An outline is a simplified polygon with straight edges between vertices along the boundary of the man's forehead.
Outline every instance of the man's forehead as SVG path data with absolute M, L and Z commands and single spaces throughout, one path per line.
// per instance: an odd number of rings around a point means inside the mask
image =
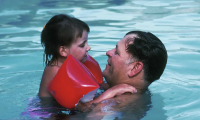
M 118 52 L 122 53 L 119 55 L 124 56 L 125 59 L 128 60 L 130 60 L 128 59 L 132 57 L 131 56 L 127 51 L 126 48 L 127 50 L 127 45 L 126 47 L 127 43 L 127 39 L 130 39 L 128 38 L 132 39 L 132 40 L 128 42 L 128 44 L 134 41 L 131 41 L 135 39 L 134 38 L 138 36 L 135 36 L 137 35 L 132 34 L 125 36 L 125 37 L 118 41 L 117 46 L 116 44 L 116 49 L 119 50 Z
M 123 39 L 122 37 L 121 41 L 120 39 L 116 45 L 116 49 L 120 49 L 118 50 L 126 52 L 126 42 L 127 38 L 124 37 Z
M 135 40 L 133 39 L 139 37 L 135 34 L 130 34 L 125 36 L 124 35 L 124 39 L 123 37 L 119 42 L 118 40 L 117 46 L 120 44 L 125 44 L 127 42 L 125 41 L 129 39 L 129 38 L 133 40 Z M 134 41 L 131 42 L 130 40 L 129 43 L 132 43 Z
M 124 37 L 125 39 L 130 38 L 135 38 L 139 37 L 135 34 L 129 34 Z
M 116 45 L 116 47 L 121 46 L 123 44 L 124 40 L 124 38 L 120 40 L 119 40 Z

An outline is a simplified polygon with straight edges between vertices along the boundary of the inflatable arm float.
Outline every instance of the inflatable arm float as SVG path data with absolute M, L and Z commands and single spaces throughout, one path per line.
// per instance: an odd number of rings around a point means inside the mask
M 57 101 L 59 104 L 69 109 L 74 109 L 76 105 L 80 100 L 83 102 L 87 102 L 93 98 L 99 86 L 103 81 L 102 73 L 98 63 L 90 56 L 88 54 L 87 60 L 84 64 L 79 61 L 76 59 L 71 55 L 69 55 L 58 71 L 53 80 L 51 80 L 47 86 L 48 90 L 51 94 Z M 93 94 L 91 99 L 88 95 L 85 95 L 88 94 L 88 93 Z M 88 98 L 84 99 L 83 96 Z

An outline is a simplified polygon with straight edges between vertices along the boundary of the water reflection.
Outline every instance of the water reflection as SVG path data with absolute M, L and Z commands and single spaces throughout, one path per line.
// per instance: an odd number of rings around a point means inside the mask
M 21 115 L 24 116 L 29 116 L 29 118 L 38 118 L 42 119 L 47 118 L 51 118 L 53 116 L 57 115 L 62 114 L 62 110 L 63 111 L 69 112 L 70 111 L 65 108 L 64 108 L 58 104 L 54 98 L 50 97 L 37 97 L 39 96 L 35 97 L 35 98 L 33 97 L 28 99 L 29 102 L 27 106 L 28 106 L 25 110 L 25 112 L 22 112 Z
M 84 113 L 82 113 L 78 111 L 71 111 L 61 106 L 52 98 L 42 98 L 37 97 L 28 99 L 29 100 L 28 107 L 24 110 L 26 111 L 21 113 L 21 115 L 29 118 L 48 119 L 56 119 L 77 120 L 94 120 L 95 117 L 95 120 L 114 120 L 118 119 L 127 120 L 138 120 L 142 119 L 153 106 L 152 105 L 151 98 L 151 94 L 148 90 L 146 93 L 140 94 L 127 94 L 116 97 L 112 99 L 105 100 L 98 104 L 94 105 L 93 106 L 92 110 Z M 155 109 L 162 111 L 163 104 L 161 104 Z M 159 114 L 160 118 L 164 119 L 166 117 L 160 117 L 165 115 L 163 111 L 163 115 Z M 157 101 L 158 99 L 159 98 L 156 99 L 157 103 L 161 103 L 163 101 Z

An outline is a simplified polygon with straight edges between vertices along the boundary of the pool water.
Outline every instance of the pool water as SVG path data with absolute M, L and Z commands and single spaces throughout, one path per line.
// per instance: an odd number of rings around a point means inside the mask
M 134 30 L 150 31 L 161 39 L 165 45 L 168 52 L 168 62 L 164 73 L 159 80 L 150 85 L 149 89 L 151 93 L 151 108 L 147 111 L 142 120 L 199 120 L 200 118 L 200 30 L 200 0 L 170 0 L 166 1 L 162 0 L 103 0 L 99 1 L 93 0 L 69 0 L 65 1 L 59 0 L 36 0 L 32 1 L 22 0 L 18 1 L 12 0 L 0 0 L 0 119 L 6 120 L 37 119 L 41 119 L 26 114 L 31 103 L 37 105 L 40 101 L 37 97 L 40 82 L 44 67 L 43 60 L 43 49 L 40 43 L 40 34 L 44 25 L 53 15 L 62 13 L 72 15 L 86 22 L 90 27 L 91 31 L 89 35 L 89 44 L 92 48 L 89 54 L 95 58 L 99 63 L 103 71 L 107 62 L 107 57 L 105 52 L 115 47 L 116 43 L 128 32 Z M 103 117 L 104 120 L 111 120 L 117 118 L 110 115 Z

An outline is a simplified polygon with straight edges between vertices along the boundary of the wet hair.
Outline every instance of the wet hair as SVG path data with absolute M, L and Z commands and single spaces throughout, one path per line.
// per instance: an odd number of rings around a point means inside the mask
M 154 81 L 159 79 L 163 72 L 166 66 L 168 57 L 166 49 L 164 45 L 161 41 L 161 40 L 151 33 L 150 32 L 136 31 L 131 31 L 126 34 L 126 35 L 133 34 L 137 35 L 134 38 L 132 43 L 129 42 L 131 41 L 126 40 L 126 45 L 127 43 L 126 49 L 129 54 L 137 61 L 141 61 L 143 64 L 144 75 L 144 79 L 150 83 L 151 83 Z
M 57 60 L 60 55 L 59 52 L 59 48 L 60 46 L 64 46 L 69 47 L 74 41 L 75 43 L 76 38 L 81 37 L 84 30 L 85 30 L 88 32 L 90 32 L 89 26 L 84 22 L 74 17 L 67 15 L 63 14 L 59 14 L 54 16 L 46 23 L 46 24 L 41 34 L 41 43 L 44 48 L 44 59 L 43 59 L 46 66 L 51 64 L 52 61 Z

